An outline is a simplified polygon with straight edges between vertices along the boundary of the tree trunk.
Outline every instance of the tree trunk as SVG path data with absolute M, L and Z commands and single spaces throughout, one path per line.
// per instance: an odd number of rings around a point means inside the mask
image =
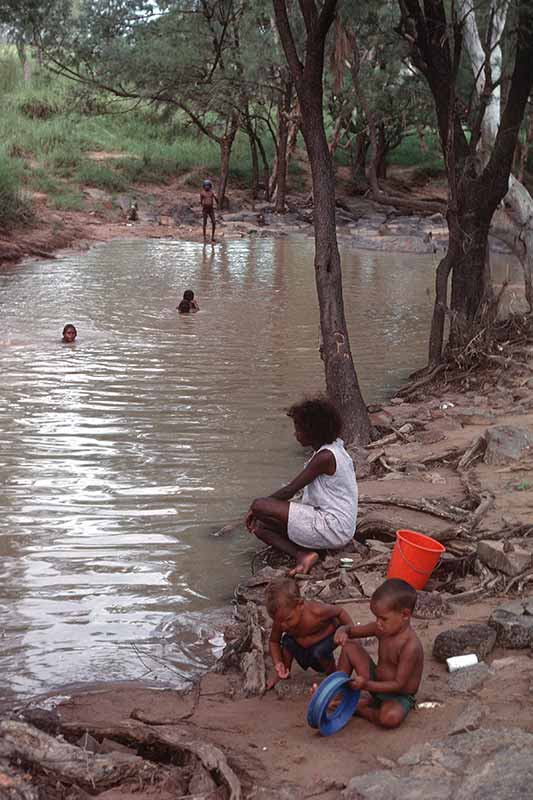
M 270 197 L 270 190 L 269 186 L 270 178 L 269 165 L 268 160 L 265 149 L 260 136 L 258 136 L 256 141 L 260 153 L 263 166 L 263 177 L 265 196 L 265 201 L 269 203 Z
M 251 126 L 247 130 L 249 140 L 251 156 L 252 174 L 252 199 L 256 200 L 259 193 L 259 164 L 257 144 L 256 136 Z
M 341 412 L 344 422 L 344 436 L 346 440 L 366 444 L 370 437 L 370 423 L 358 382 L 353 363 L 344 311 L 341 266 L 336 234 L 335 209 L 335 186 L 332 162 L 324 129 L 322 111 L 322 93 L 313 85 L 304 86 L 303 82 L 297 87 L 302 111 L 302 130 L 311 167 L 314 205 L 315 247 L 315 273 L 319 304 L 327 389 L 329 395 Z
M 226 133 L 219 138 L 220 156 L 220 172 L 219 176 L 218 203 L 220 209 L 224 208 L 225 204 L 225 197 L 228 179 L 232 148 L 238 128 L 239 116 L 233 111 L 231 118 L 228 122 L 228 128 Z
M 344 311 L 341 266 L 336 234 L 334 172 L 325 132 L 323 114 L 323 76 L 325 40 L 335 16 L 337 0 L 324 0 L 319 14 L 314 1 L 301 4 L 306 31 L 305 64 L 301 63 L 295 46 L 287 11 L 287 0 L 273 0 L 277 28 L 294 81 L 300 106 L 303 134 L 311 169 L 314 205 L 315 253 L 315 274 L 320 313 L 321 332 L 323 341 L 322 350 L 328 395 L 343 417 L 343 435 L 346 442 L 368 443 L 370 436 L 370 424 L 367 410 L 362 397 L 352 358 Z
M 369 145 L 369 141 L 365 130 L 353 137 L 350 143 L 350 154 L 351 176 L 353 182 L 357 185 L 363 178 L 366 184 L 366 173 L 365 169 L 367 153 Z
M 388 146 L 385 134 L 385 127 L 383 122 L 380 122 L 377 126 L 377 142 L 376 165 L 376 173 L 378 180 L 386 178 L 387 172 L 387 162 L 386 160 L 388 152 Z
M 277 164 L 277 189 L 275 209 L 275 213 L 283 214 L 286 210 L 286 203 L 287 165 L 289 130 L 289 117 L 291 105 L 292 91 L 292 82 L 288 80 L 284 82 L 284 89 L 280 96 L 278 104 L 278 135 Z

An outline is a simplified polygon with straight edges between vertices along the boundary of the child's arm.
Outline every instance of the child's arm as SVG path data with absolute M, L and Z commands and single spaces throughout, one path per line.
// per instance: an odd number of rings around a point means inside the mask
M 289 500 L 301 489 L 310 483 L 317 477 L 322 474 L 334 475 L 336 468 L 336 463 L 334 455 L 331 451 L 326 449 L 319 452 L 313 457 L 301 473 L 298 474 L 294 480 L 271 495 L 272 498 L 282 500 Z
M 281 639 L 282 631 L 280 627 L 274 623 L 271 632 L 269 643 L 269 647 L 277 679 L 285 679 L 289 677 L 289 670 L 286 666 L 283 660 L 281 644 Z
M 344 646 L 349 639 L 358 638 L 364 638 L 372 636 L 376 636 L 376 623 L 370 623 L 366 625 L 354 625 L 350 620 L 350 623 L 338 628 L 335 634 L 335 643 L 339 645 Z
M 406 684 L 412 675 L 417 663 L 417 652 L 418 648 L 417 641 L 414 639 L 405 644 L 401 651 L 395 679 L 387 681 L 379 681 L 367 680 L 359 676 L 355 676 L 353 683 L 357 688 L 364 689 L 371 692 L 390 693 L 404 693 Z

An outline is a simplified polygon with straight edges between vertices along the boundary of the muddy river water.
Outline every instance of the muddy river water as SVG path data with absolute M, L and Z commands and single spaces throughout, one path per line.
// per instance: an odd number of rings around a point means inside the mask
M 256 545 L 245 533 L 214 539 L 212 532 L 244 511 L 252 497 L 275 490 L 300 467 L 303 457 L 283 410 L 303 394 L 323 388 L 322 366 L 318 353 L 318 316 L 314 281 L 312 239 L 261 239 L 226 242 L 213 248 L 179 241 L 118 241 L 50 262 L 34 262 L 7 268 L 0 275 L 0 484 L 0 667 L 4 694 L 33 692 L 71 682 L 144 677 L 175 682 L 204 665 L 220 645 L 221 621 L 213 611 L 226 605 L 240 576 L 247 574 Z M 354 356 L 367 403 L 381 399 L 424 361 L 435 260 L 431 256 L 360 252 L 342 249 L 346 307 Z M 179 316 L 174 308 L 184 288 L 194 288 L 202 309 L 196 316 Z M 61 329 L 66 322 L 75 322 L 79 338 L 73 346 L 60 344 Z

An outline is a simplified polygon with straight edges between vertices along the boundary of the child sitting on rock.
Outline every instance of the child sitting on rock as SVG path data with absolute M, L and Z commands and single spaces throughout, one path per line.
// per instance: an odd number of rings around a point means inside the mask
M 294 557 L 297 565 L 289 574 L 308 573 L 319 557 L 316 550 L 341 549 L 354 537 L 358 502 L 358 493 L 353 462 L 340 437 L 343 422 L 336 408 L 325 398 L 317 397 L 292 406 L 286 414 L 293 419 L 295 439 L 304 447 L 312 447 L 314 452 L 302 471 L 293 481 L 270 496 L 254 500 L 246 517 L 246 525 L 251 532 L 264 542 Z M 302 502 L 288 502 L 300 489 L 304 489 Z
M 334 637 L 335 643 L 344 647 L 338 662 L 338 669 L 350 675 L 355 669 L 356 677 L 349 683 L 352 687 L 369 692 L 369 696 L 361 698 L 357 707 L 357 714 L 372 722 L 387 728 L 394 728 L 400 725 L 415 704 L 415 696 L 420 684 L 423 670 L 424 656 L 422 645 L 411 625 L 411 616 L 416 604 L 417 592 L 405 581 L 398 579 L 388 579 L 371 595 L 370 608 L 377 620 L 367 625 L 351 625 L 337 629 Z M 377 637 L 379 645 L 377 666 L 361 644 L 353 640 L 371 636 Z
M 341 624 L 349 630 L 354 626 L 348 612 L 337 606 L 314 601 L 305 601 L 300 595 L 299 586 L 295 580 L 287 578 L 273 581 L 266 589 L 266 608 L 273 622 L 270 638 L 270 652 L 275 670 L 267 685 L 267 689 L 271 689 L 281 680 L 289 678 L 293 659 L 306 671 L 309 667 L 318 672 L 328 674 L 336 670 L 333 653 L 337 646 L 334 639 L 334 634 Z

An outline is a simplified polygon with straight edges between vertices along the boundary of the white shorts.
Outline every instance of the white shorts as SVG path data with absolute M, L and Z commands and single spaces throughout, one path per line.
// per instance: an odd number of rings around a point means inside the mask
M 291 501 L 289 505 L 288 526 L 287 525 L 288 538 L 295 544 L 301 547 L 311 549 L 340 549 L 353 539 L 354 531 L 347 533 L 342 531 L 338 521 L 331 513 L 300 502 Z

